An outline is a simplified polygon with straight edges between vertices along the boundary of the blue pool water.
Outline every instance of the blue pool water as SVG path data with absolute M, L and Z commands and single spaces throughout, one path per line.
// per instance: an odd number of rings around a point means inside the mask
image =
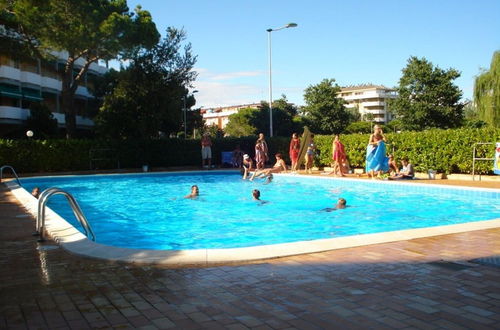
M 186 249 L 243 247 L 301 241 L 460 223 L 500 218 L 499 191 L 479 191 L 409 184 L 339 179 L 309 178 L 298 176 L 276 176 L 273 182 L 267 185 L 261 180 L 251 182 L 242 180 L 238 172 L 204 172 L 119 175 L 104 175 L 32 178 L 22 179 L 23 186 L 29 191 L 36 186 L 42 188 L 59 187 L 74 195 L 92 226 L 99 243 L 116 246 L 134 248 L 182 250 Z M 80 228 L 64 196 L 56 195 L 51 198 L 48 205 L 76 227 Z M 346 198 L 349 208 L 328 212 L 320 211 L 327 207 L 332 207 L 339 197 Z M 200 187 L 200 196 L 197 200 L 183 199 L 194 183 Z M 261 199 L 269 202 L 262 204 L 252 200 L 251 193 L 253 189 L 261 190 Z

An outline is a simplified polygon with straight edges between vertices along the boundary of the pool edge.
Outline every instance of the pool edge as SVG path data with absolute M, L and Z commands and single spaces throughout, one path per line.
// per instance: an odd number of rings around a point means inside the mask
M 223 249 L 173 250 L 156 250 L 121 248 L 95 243 L 89 239 L 51 209 L 47 207 L 46 216 L 46 230 L 49 236 L 68 252 L 78 255 L 93 258 L 132 263 L 170 265 L 203 265 L 244 262 L 321 252 L 339 249 L 408 240 L 419 238 L 466 232 L 500 227 L 500 219 L 496 219 L 426 228 L 412 229 L 380 233 L 358 235 L 327 239 L 239 248 Z M 38 204 L 38 200 L 23 188 L 13 181 L 4 182 L 7 187 L 30 214 L 36 217 Z

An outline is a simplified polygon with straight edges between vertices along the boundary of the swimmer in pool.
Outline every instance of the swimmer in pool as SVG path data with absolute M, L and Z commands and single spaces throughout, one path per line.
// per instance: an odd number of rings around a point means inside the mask
M 191 193 L 185 196 L 184 198 L 191 199 L 196 199 L 199 195 L 199 189 L 197 185 L 193 185 L 191 188 Z
M 264 201 L 260 199 L 260 191 L 258 189 L 254 189 L 252 192 L 253 200 L 255 201 L 259 201 L 261 205 L 262 204 L 269 203 L 266 201 Z
M 40 191 L 39 187 L 35 187 L 35 189 L 34 187 L 31 193 L 35 198 L 39 198 L 40 192 Z
M 320 210 L 323 211 L 329 212 L 334 211 L 340 209 L 345 209 L 347 207 L 346 202 L 347 201 L 343 198 L 339 198 L 335 207 L 331 208 L 327 208 Z

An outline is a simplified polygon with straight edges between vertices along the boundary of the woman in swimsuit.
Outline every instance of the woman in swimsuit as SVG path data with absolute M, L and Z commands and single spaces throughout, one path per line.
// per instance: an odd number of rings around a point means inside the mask
M 344 166 L 342 165 L 347 163 L 346 155 L 344 145 L 340 142 L 339 135 L 335 135 L 332 145 L 332 158 L 334 163 L 333 167 L 333 171 L 334 175 L 336 175 L 345 176 L 344 171 L 343 172 Z
M 276 158 L 276 162 L 272 168 L 256 171 L 255 170 L 250 180 L 251 181 L 256 177 L 264 176 L 268 176 L 272 173 L 276 173 L 285 172 L 286 174 L 287 167 L 286 169 L 286 164 L 282 157 L 281 153 L 277 153 L 275 156 Z
M 382 173 L 389 171 L 388 157 L 386 157 L 386 138 L 383 133 L 382 129 L 379 125 L 375 125 L 373 134 L 370 135 L 369 142 L 367 147 L 366 160 L 366 172 L 368 176 L 374 178 L 376 171 L 378 179 L 381 178 Z
M 293 133 L 289 148 L 289 154 L 291 161 L 291 169 L 294 173 L 297 169 L 300 147 L 300 139 L 298 138 L 297 133 Z
M 313 160 L 316 148 L 315 144 L 314 143 L 314 136 L 312 133 L 311 136 L 310 144 L 308 145 L 305 157 L 305 168 L 306 172 L 311 173 L 312 173 Z

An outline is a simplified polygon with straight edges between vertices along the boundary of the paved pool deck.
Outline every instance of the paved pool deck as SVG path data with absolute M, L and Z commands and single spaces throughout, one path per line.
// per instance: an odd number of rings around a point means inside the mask
M 130 264 L 86 258 L 70 254 L 51 241 L 40 244 L 31 234 L 34 230 L 34 219 L 5 186 L 0 183 L 0 328 L 73 329 L 99 328 L 184 329 L 454 329 L 500 329 L 500 268 L 470 261 L 500 255 L 500 228 L 496 228 L 372 245 L 269 260 L 212 267 L 184 268 Z M 430 183 L 445 184 L 447 180 L 437 180 Z M 472 185 L 465 180 L 461 185 Z M 473 182 L 474 186 L 486 186 Z

